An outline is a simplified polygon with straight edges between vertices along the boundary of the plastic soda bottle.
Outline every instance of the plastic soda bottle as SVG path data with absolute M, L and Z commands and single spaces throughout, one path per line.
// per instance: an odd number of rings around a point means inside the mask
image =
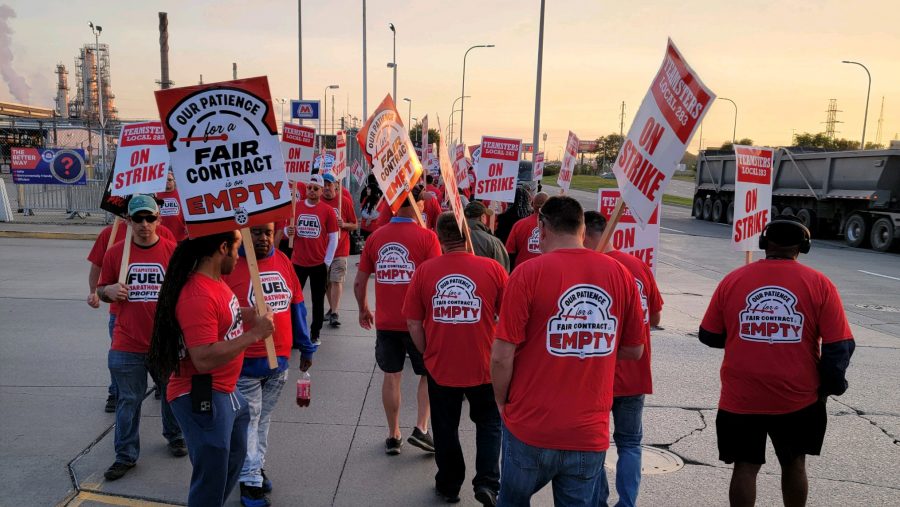
M 310 405 L 311 393 L 311 378 L 308 372 L 303 372 L 301 376 L 297 381 L 296 402 L 299 407 L 307 407 Z

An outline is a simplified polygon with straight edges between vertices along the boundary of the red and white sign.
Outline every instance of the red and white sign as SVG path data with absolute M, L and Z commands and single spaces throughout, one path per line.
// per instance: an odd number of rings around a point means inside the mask
M 629 208 L 626 207 L 615 229 L 610 241 L 614 249 L 633 255 L 641 260 L 656 274 L 656 262 L 659 245 L 660 231 L 659 217 L 661 204 L 657 208 L 644 228 L 639 227 Z M 616 203 L 620 196 L 619 189 L 602 189 L 598 190 L 598 211 L 609 221 Z
M 522 152 L 523 154 L 528 153 L 532 153 L 533 151 L 533 143 L 523 143 L 522 146 Z
M 480 158 L 476 167 L 476 183 L 475 194 L 478 199 L 505 202 L 514 202 L 521 146 L 521 140 L 483 136 L 480 146 Z
M 169 155 L 161 122 L 143 122 L 123 125 L 120 134 L 110 193 L 115 196 L 125 196 L 133 194 L 146 194 L 165 191 Z
M 342 131 L 338 131 L 336 135 L 336 140 L 335 159 L 331 171 L 337 182 L 341 182 L 346 175 L 347 165 L 346 132 Z
M 445 197 L 449 203 L 461 235 L 464 235 L 465 220 L 464 211 L 461 201 L 458 186 L 445 183 L 455 181 L 456 177 L 454 173 L 454 169 L 450 161 L 450 159 L 445 143 L 439 143 L 439 161 L 441 176 L 445 184 Z
M 312 172 L 312 163 L 314 155 L 316 132 L 314 128 L 287 123 L 283 125 L 282 146 L 286 176 L 289 181 L 296 181 L 309 182 Z
M 366 182 L 367 176 L 365 169 L 363 167 L 357 159 L 351 166 L 350 171 L 356 181 L 358 186 L 364 186 Z
M 391 210 L 396 213 L 412 188 L 422 176 L 422 166 L 415 154 L 414 147 L 391 98 L 388 94 L 357 135 L 357 139 L 377 181 Z
M 468 178 L 468 170 L 470 166 L 468 159 L 466 157 L 466 148 L 465 144 L 460 143 L 454 145 L 452 150 L 453 154 L 453 167 L 455 175 L 455 179 L 457 187 L 468 187 L 466 183 Z
M 702 120 L 716 95 L 701 82 L 699 77 L 690 67 L 670 39 L 661 66 L 636 114 L 613 168 L 623 198 L 634 214 L 636 222 L 642 226 L 647 223 L 661 201 L 664 192 L 694 132 Z
M 255 77 L 247 79 L 155 91 L 155 95 L 177 184 L 183 213 L 189 236 L 193 238 L 280 220 L 290 216 L 290 197 L 267 78 Z
M 539 152 L 534 156 L 533 165 L 533 176 L 532 181 L 539 181 L 543 178 L 544 164 L 544 152 Z
M 579 142 L 578 138 L 573 132 L 569 131 L 568 137 L 562 163 L 558 175 L 557 184 L 564 192 L 568 192 L 572 179 L 577 158 Z
M 735 145 L 736 165 L 736 173 L 733 230 L 732 243 L 737 251 L 759 251 L 759 237 L 766 225 L 771 219 L 770 214 L 772 195 L 772 184 L 774 151 L 769 148 Z

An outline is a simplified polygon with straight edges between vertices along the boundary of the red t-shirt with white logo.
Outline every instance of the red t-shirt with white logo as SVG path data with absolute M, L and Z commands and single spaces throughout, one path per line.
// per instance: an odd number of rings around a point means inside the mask
M 258 259 L 260 278 L 266 302 L 273 313 L 275 330 L 273 336 L 277 356 L 290 357 L 292 342 L 291 303 L 303 303 L 302 288 L 291 263 L 285 254 L 274 248 L 274 254 Z M 247 260 L 242 255 L 231 273 L 222 277 L 238 298 L 241 307 L 255 307 L 255 303 Z M 265 342 L 261 340 L 249 346 L 244 352 L 245 358 L 267 357 Z
M 158 296 L 170 258 L 176 247 L 175 243 L 161 238 L 152 246 L 148 247 L 132 244 L 130 252 L 125 283 L 128 287 L 128 300 L 117 304 L 117 316 L 113 334 L 111 350 L 143 354 L 148 353 L 154 321 Z M 117 283 L 125 244 L 124 241 L 116 244 L 106 252 L 102 266 L 98 286 L 112 285 Z
M 820 383 L 818 369 L 820 344 L 853 339 L 838 292 L 832 282 L 822 274 L 793 260 L 761 260 L 732 271 L 721 281 L 713 295 L 701 325 L 708 332 L 726 334 L 724 357 L 720 372 L 722 385 L 719 408 L 730 412 L 746 414 L 782 414 L 798 411 L 816 402 Z
M 621 264 L 605 255 L 585 248 L 556 250 L 542 255 L 520 266 L 510 275 L 495 337 L 517 346 L 506 406 L 502 414 L 505 425 L 517 438 L 532 446 L 563 450 L 603 451 L 609 447 L 609 414 L 612 404 L 615 362 L 618 347 L 642 345 L 643 314 L 634 278 Z
M 541 255 L 539 230 L 538 225 L 538 215 L 535 213 L 519 220 L 514 224 L 506 241 L 506 249 L 508 253 L 515 256 L 515 267 L 530 259 Z
M 406 319 L 423 321 L 426 339 L 424 362 L 429 373 L 440 386 L 469 387 L 490 383 L 490 370 L 491 348 L 494 340 L 495 320 L 500 308 L 504 288 L 508 277 L 504 268 L 494 260 L 476 256 L 467 252 L 450 252 L 425 262 L 416 270 L 406 295 L 403 312 Z
M 644 324 L 642 333 L 645 345 L 643 354 L 639 360 L 617 360 L 614 387 L 614 396 L 633 396 L 643 394 L 652 394 L 651 348 L 649 316 L 661 311 L 663 302 L 651 270 L 644 262 L 632 255 L 614 250 L 606 254 L 621 263 L 633 276 L 636 282 L 641 301 L 641 305 L 644 318 Z
M 187 232 L 185 222 L 181 211 L 178 190 L 174 190 L 170 192 L 165 191 L 156 193 L 156 197 L 163 202 L 160 208 L 160 222 L 171 231 L 176 241 L 180 242 L 187 237 Z
M 182 330 L 184 347 L 181 352 L 180 370 L 171 374 L 167 390 L 167 400 L 171 401 L 178 397 L 191 392 L 192 376 L 200 373 L 192 363 L 189 353 L 190 348 L 236 339 L 243 334 L 243 324 L 238 299 L 223 280 L 215 280 L 201 273 L 192 273 L 183 288 L 176 305 L 176 317 Z M 214 390 L 224 393 L 230 393 L 234 391 L 243 363 L 243 354 L 239 354 L 230 361 L 208 372 L 212 377 L 212 386 Z
M 420 226 L 410 219 L 396 218 L 370 235 L 360 257 L 359 272 L 375 274 L 375 293 L 376 297 L 375 326 L 377 330 L 400 331 L 408 331 L 402 307 L 409 284 L 417 267 L 430 258 L 441 256 L 441 249 L 435 233 Z
M 297 203 L 294 223 L 296 227 L 296 235 L 291 259 L 292 263 L 305 267 L 317 266 L 324 263 L 328 242 L 328 234 L 338 231 L 336 216 L 333 208 L 321 201 L 313 206 L 309 206 L 306 200 Z
M 435 230 L 437 218 L 442 212 L 440 203 L 436 197 L 424 198 L 424 208 L 422 213 L 422 217 L 428 229 Z
M 344 223 L 357 223 L 357 219 L 353 205 L 352 198 L 347 190 L 342 188 L 343 192 L 341 200 L 341 218 Z M 335 258 L 342 257 L 348 257 L 350 254 L 350 248 L 349 231 L 341 228 L 337 249 L 335 254 Z M 330 200 L 322 196 L 320 200 L 332 208 L 337 214 L 338 204 L 338 200 L 337 196 Z

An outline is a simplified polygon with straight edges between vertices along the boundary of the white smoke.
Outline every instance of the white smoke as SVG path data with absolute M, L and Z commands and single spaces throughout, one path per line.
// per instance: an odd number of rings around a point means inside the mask
M 13 61 L 14 57 L 11 48 L 12 37 L 13 31 L 9 24 L 9 20 L 16 17 L 15 11 L 6 4 L 0 6 L 0 72 L 10 91 L 17 101 L 24 103 L 28 102 L 30 93 L 30 89 L 28 84 L 24 77 L 17 73 L 13 67 Z

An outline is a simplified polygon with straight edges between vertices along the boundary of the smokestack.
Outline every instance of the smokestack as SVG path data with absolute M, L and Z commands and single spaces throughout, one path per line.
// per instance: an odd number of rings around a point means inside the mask
M 237 66 L 236 62 L 233 62 L 233 79 L 237 80 Z
M 63 64 L 59 63 L 56 68 L 56 72 L 58 76 L 58 86 L 56 102 L 57 115 L 63 118 L 69 118 L 68 103 L 68 91 L 67 78 L 68 72 Z
M 168 54 L 169 50 L 168 43 L 168 21 L 166 12 L 159 12 L 159 35 L 161 70 L 161 75 L 160 82 L 161 89 L 169 89 L 172 83 L 169 78 L 169 69 Z

